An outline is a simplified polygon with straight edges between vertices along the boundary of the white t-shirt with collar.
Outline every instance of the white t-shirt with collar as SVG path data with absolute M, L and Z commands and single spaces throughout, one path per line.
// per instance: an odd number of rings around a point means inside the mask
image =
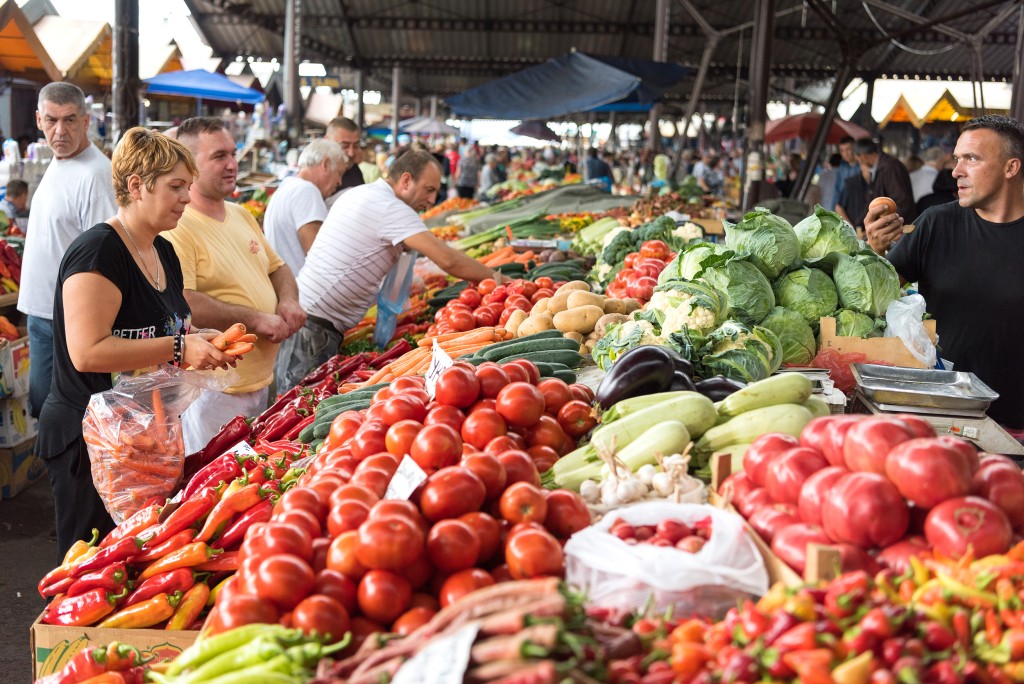
M 358 322 L 375 302 L 382 281 L 402 253 L 404 240 L 428 229 L 415 211 L 396 196 L 391 186 L 383 178 L 372 183 L 348 189 L 331 208 L 305 260 L 305 264 L 298 276 L 299 302 L 306 312 L 332 322 L 338 331 L 344 331 Z
M 291 269 L 293 274 L 299 273 L 305 261 L 306 256 L 298 237 L 298 229 L 311 222 L 322 222 L 326 219 L 328 211 L 320 190 L 311 182 L 297 176 L 293 176 L 285 179 L 271 197 L 267 207 L 263 225 L 266 238 L 278 254 Z

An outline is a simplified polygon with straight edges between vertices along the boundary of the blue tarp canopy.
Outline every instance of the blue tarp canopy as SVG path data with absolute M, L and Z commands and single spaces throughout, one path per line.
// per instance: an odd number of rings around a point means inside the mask
M 264 100 L 264 93 L 238 85 L 225 76 L 200 69 L 182 71 L 166 72 L 145 80 L 147 93 L 154 94 L 174 95 L 202 99 L 256 104 Z
M 572 52 L 565 55 L 455 95 L 445 99 L 455 115 L 469 117 L 519 119 L 545 119 L 583 111 L 644 111 L 690 71 L 686 67 L 673 63 L 589 55 L 579 52 Z

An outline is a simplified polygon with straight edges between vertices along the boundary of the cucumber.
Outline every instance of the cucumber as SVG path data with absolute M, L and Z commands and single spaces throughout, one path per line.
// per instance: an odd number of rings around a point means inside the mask
M 326 438 L 330 431 L 333 423 L 333 420 L 314 424 L 313 435 L 314 439 L 319 439 Z
M 391 383 L 380 383 L 369 387 L 359 389 L 348 393 L 335 395 L 325 398 L 318 404 L 317 409 L 326 408 L 355 399 L 363 400 L 364 399 L 371 399 L 377 392 Z
M 552 376 L 568 384 L 574 384 L 577 380 L 577 374 L 572 370 L 568 368 L 555 370 Z
M 323 411 L 317 411 L 315 415 L 314 426 L 325 423 L 330 424 L 336 416 L 349 410 L 362 410 L 370 407 L 371 399 L 365 399 L 341 404 L 337 404 Z
M 301 430 L 298 436 L 298 441 L 303 443 L 308 444 L 314 439 L 314 424 L 312 423 L 305 427 Z
M 310 444 L 310 448 L 313 453 L 315 453 L 323 443 L 326 440 L 322 438 L 320 439 L 316 439 Z
M 563 337 L 553 337 L 539 340 L 526 339 L 517 344 L 513 344 L 496 349 L 489 347 L 482 350 L 481 354 L 486 360 L 496 361 L 521 354 L 545 351 L 575 351 L 579 349 L 579 344 L 573 340 Z
M 474 354 L 483 357 L 485 353 L 504 348 L 508 346 L 528 341 L 533 341 L 545 339 L 551 339 L 562 338 L 564 334 L 560 331 L 556 330 L 547 330 L 527 336 L 495 343 L 487 346 Z
M 519 359 L 523 359 L 535 362 L 560 363 L 570 368 L 580 367 L 585 359 L 576 351 L 568 350 L 547 350 L 545 351 L 537 351 L 518 354 L 502 358 L 500 362 L 503 363 Z

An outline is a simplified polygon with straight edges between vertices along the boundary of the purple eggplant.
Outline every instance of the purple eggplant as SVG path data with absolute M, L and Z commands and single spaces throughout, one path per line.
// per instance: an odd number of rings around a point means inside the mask
M 645 345 L 629 350 L 619 358 L 601 381 L 596 393 L 596 402 L 604 410 L 623 400 L 632 397 L 669 391 L 677 380 L 677 374 L 682 372 L 679 368 L 680 363 L 688 365 L 687 361 L 667 347 L 655 345 Z M 685 389 L 692 389 L 692 385 Z

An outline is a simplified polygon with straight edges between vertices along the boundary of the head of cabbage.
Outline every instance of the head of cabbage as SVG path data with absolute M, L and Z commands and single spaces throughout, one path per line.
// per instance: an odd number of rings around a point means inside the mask
M 852 256 L 840 255 L 833 271 L 833 277 L 841 306 L 862 313 L 879 318 L 884 316 L 889 303 L 899 298 L 901 291 L 899 277 L 895 269 L 888 261 L 869 250 L 864 250 Z
M 850 255 L 858 251 L 859 243 L 854 228 L 836 213 L 825 209 L 820 205 L 816 205 L 814 213 L 795 225 L 794 230 L 800 242 L 800 255 L 805 261 L 813 263 L 835 253 Z
M 842 309 L 835 313 L 837 336 L 865 338 L 883 337 L 886 325 L 882 318 L 876 318 L 848 309 Z
M 775 306 L 775 297 L 769 282 L 761 271 L 746 257 L 737 256 L 734 252 L 728 250 L 720 254 L 707 257 L 701 263 L 702 268 L 694 278 L 706 283 L 725 295 L 726 315 L 750 325 L 755 325 L 765 318 L 770 310 Z
M 695 242 L 685 246 L 679 250 L 675 258 L 667 265 L 658 278 L 659 284 L 664 284 L 670 281 L 679 280 L 687 281 L 693 279 L 701 269 L 701 262 L 709 256 L 723 253 L 727 249 L 720 244 L 704 242 Z
M 777 304 L 799 313 L 814 330 L 818 330 L 820 317 L 829 315 L 838 308 L 838 298 L 835 286 L 829 276 L 821 270 L 804 267 L 792 271 L 779 278 L 773 285 Z
M 790 309 L 777 305 L 762 322 L 760 326 L 773 332 L 779 339 L 782 349 L 782 362 L 786 364 L 801 365 L 806 365 L 815 357 L 817 350 L 815 335 L 810 326 L 804 319 L 802 315 Z
M 748 326 L 737 320 L 728 320 L 707 336 L 706 344 L 701 351 L 700 363 L 704 377 L 719 375 L 749 383 L 767 378 L 781 366 L 783 353 L 781 342 L 773 332 L 761 326 Z
M 799 260 L 801 252 L 799 239 L 788 221 L 784 218 L 775 215 L 763 207 L 757 207 L 751 212 L 747 213 L 739 223 L 733 224 L 723 220 L 725 231 L 725 243 L 728 248 L 742 254 L 749 254 L 752 262 L 769 280 L 774 280 L 778 275 L 794 265 Z

